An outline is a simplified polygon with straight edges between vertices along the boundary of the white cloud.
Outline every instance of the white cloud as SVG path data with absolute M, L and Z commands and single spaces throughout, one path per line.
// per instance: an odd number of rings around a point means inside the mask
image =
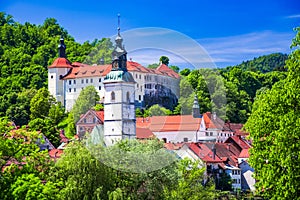
M 294 15 L 286 16 L 286 18 L 300 18 L 300 14 L 298 14 Z
M 159 28 L 143 28 L 127 31 L 122 33 L 128 54 L 128 58 L 132 58 L 133 60 L 146 66 L 153 63 L 158 63 L 160 56 L 165 55 L 170 58 L 170 64 L 177 65 L 183 68 L 188 67 L 194 68 L 213 67 L 226 67 L 226 66 L 239 64 L 243 61 L 249 60 L 259 56 L 265 55 L 278 52 L 286 53 L 290 52 L 289 46 L 294 35 L 293 33 L 282 33 L 270 31 L 255 32 L 246 34 L 217 38 L 207 38 L 195 40 L 181 33 L 172 30 Z
M 256 57 L 273 53 L 280 52 L 285 53 L 289 53 L 290 51 L 289 47 L 294 34 L 290 33 L 281 33 L 269 31 L 265 31 L 261 32 L 257 32 L 240 35 L 218 38 L 211 38 L 201 39 L 197 40 L 207 51 L 213 59 L 217 66 L 225 67 L 224 66 L 239 64 L 243 61 L 252 59 Z

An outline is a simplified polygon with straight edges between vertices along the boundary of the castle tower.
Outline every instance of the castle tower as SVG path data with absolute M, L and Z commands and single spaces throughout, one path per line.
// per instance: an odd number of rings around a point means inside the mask
M 113 145 L 116 141 L 127 138 L 131 139 L 136 137 L 136 131 L 135 108 L 134 102 L 135 100 L 135 82 L 133 78 L 132 74 L 127 71 L 127 52 L 122 44 L 123 40 L 120 34 L 120 27 L 118 27 L 118 34 L 115 40 L 115 47 L 112 53 L 112 68 L 111 72 L 107 74 L 103 82 L 105 91 L 104 106 L 104 139 L 107 146 Z M 118 24 L 120 24 L 119 17 L 118 15 Z
M 58 46 L 58 58 L 55 59 L 51 66 L 48 66 L 48 89 L 51 95 L 55 97 L 58 102 L 61 102 L 62 105 L 65 106 L 65 84 L 64 80 L 61 80 L 62 77 L 67 74 L 72 67 L 71 63 L 70 62 L 66 57 L 65 50 L 66 50 L 66 46 L 64 43 L 64 39 L 60 37 L 60 43 Z

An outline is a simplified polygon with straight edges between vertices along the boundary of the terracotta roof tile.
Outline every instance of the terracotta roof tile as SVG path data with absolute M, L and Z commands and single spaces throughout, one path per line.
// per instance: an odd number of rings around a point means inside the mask
M 176 78 L 180 78 L 180 76 L 174 71 L 166 65 L 164 64 L 162 64 L 156 68 L 156 71 L 158 71 L 163 73 L 171 77 Z
M 105 65 L 91 66 L 84 64 L 76 62 L 77 63 L 73 63 L 74 66 L 67 75 L 66 75 L 61 79 L 73 79 L 77 78 L 94 77 L 102 77 L 107 75 L 111 70 L 111 65 Z
M 239 149 L 247 149 L 251 147 L 251 145 L 247 143 L 244 139 L 242 139 L 240 135 L 235 135 L 230 137 L 224 142 L 226 143 L 230 143 L 230 141 L 232 141 L 237 145 L 241 148 Z
M 186 143 L 164 143 L 164 148 L 166 148 L 168 150 L 177 150 L 181 148 L 184 144 L 188 144 Z
M 72 69 L 71 70 L 68 74 L 63 77 L 63 79 L 71 79 L 89 77 L 102 77 L 107 75 L 111 70 L 112 69 L 111 64 L 101 65 L 92 66 L 78 62 L 71 63 L 65 59 L 59 58 L 58 59 L 62 66 L 67 66 Z M 159 69 L 151 69 L 147 68 L 136 62 L 131 61 L 127 61 L 127 67 L 128 71 L 133 72 L 151 73 L 152 74 L 163 75 L 178 79 L 180 76 L 175 72 L 173 70 L 166 66 L 161 66 L 157 68 Z M 54 62 L 49 68 L 57 67 L 59 65 L 54 63 L 56 63 L 57 62 Z M 68 62 L 68 64 L 63 64 L 64 62 Z
M 137 126 L 136 131 L 136 138 L 139 139 L 148 139 L 153 138 L 156 136 L 151 132 L 153 131 L 151 131 L 147 128 L 138 128 Z
M 249 149 L 243 149 L 240 154 L 239 157 L 240 158 L 249 158 Z
M 155 116 L 144 118 L 137 118 L 136 121 L 136 126 L 142 128 L 148 128 L 153 132 L 158 132 L 179 131 L 194 131 L 199 130 L 201 121 L 201 118 L 195 118 L 194 119 L 192 115 L 178 115 L 174 116 Z
M 53 65 L 48 66 L 48 68 L 72 68 L 72 66 L 69 60 L 65 58 L 56 58 L 52 64 Z
M 48 152 L 48 153 L 51 158 L 56 159 L 56 158 L 60 158 L 63 153 L 63 150 L 61 149 L 53 149 Z

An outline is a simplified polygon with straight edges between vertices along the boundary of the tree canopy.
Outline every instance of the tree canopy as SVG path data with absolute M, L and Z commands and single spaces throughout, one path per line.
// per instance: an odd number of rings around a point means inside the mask
M 251 151 L 250 162 L 255 170 L 256 190 L 259 194 L 270 199 L 299 199 L 300 158 L 299 154 L 300 150 L 300 145 L 299 141 L 300 123 L 299 119 L 300 115 L 300 96 L 299 98 L 300 88 L 299 84 L 300 76 L 300 49 L 295 49 L 286 61 L 287 77 L 274 84 L 273 88 L 263 91 L 256 97 L 251 115 L 245 126 L 246 130 L 250 132 L 250 137 L 253 141 L 253 148 Z M 297 34 L 293 41 L 292 46 L 296 47 L 300 47 L 300 28 L 297 28 Z

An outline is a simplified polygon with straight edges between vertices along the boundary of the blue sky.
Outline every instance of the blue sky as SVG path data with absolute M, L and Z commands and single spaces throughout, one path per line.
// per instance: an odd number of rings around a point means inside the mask
M 121 13 L 121 29 L 126 46 L 130 45 L 126 39 L 126 31 L 132 35 L 132 30 L 150 27 L 158 27 L 150 32 L 156 36 L 155 30 L 160 33 L 164 30 L 171 30 L 175 42 L 165 39 L 171 35 L 163 35 L 151 38 L 152 44 L 161 44 L 158 50 L 154 48 L 145 50 L 128 52 L 130 58 L 145 65 L 156 62 L 160 55 L 166 55 L 170 57 L 170 63 L 185 66 L 185 62 L 190 62 L 190 60 L 180 58 L 180 51 L 196 55 L 194 48 L 189 48 L 182 42 L 178 42 L 182 35 L 197 42 L 200 47 L 215 64 L 220 67 L 237 64 L 261 55 L 277 52 L 290 53 L 289 46 L 294 35 L 293 28 L 300 25 L 300 4 L 298 0 L 225 0 L 213 0 L 209 1 L 197 0 L 174 1 L 166 0 L 135 0 L 131 1 L 111 0 L 104 1 L 98 0 L 83 1 L 59 0 L 0 0 L 0 10 L 12 15 L 16 21 L 23 23 L 27 21 L 37 24 L 42 24 L 47 17 L 57 18 L 59 24 L 63 26 L 78 42 L 91 41 L 96 38 L 110 37 L 116 34 L 117 20 L 117 14 Z M 194 62 L 200 66 L 202 62 Z M 164 44 L 167 51 L 163 50 Z M 203 54 L 199 53 L 198 58 Z

